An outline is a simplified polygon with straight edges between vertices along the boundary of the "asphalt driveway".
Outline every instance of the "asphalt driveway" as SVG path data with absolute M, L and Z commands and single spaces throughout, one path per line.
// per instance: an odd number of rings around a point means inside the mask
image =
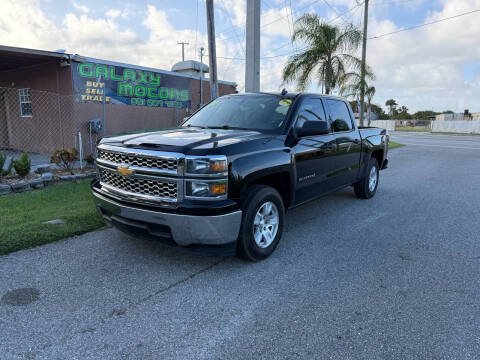
M 0 257 L 0 359 L 353 359 L 479 359 L 480 348 L 480 137 L 415 134 L 393 134 L 393 140 L 409 145 L 390 152 L 390 169 L 381 172 L 378 194 L 372 200 L 358 200 L 349 188 L 287 213 L 286 232 L 275 254 L 262 263 L 248 263 L 232 258 L 211 257 L 188 254 L 154 243 L 131 239 L 111 229 L 87 234 L 61 242 Z

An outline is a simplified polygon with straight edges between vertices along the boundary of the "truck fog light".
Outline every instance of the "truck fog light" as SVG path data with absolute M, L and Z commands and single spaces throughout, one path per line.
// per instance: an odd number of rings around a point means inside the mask
M 192 182 L 191 185 L 191 195 L 194 196 L 208 196 L 209 192 L 209 185 L 206 183 Z

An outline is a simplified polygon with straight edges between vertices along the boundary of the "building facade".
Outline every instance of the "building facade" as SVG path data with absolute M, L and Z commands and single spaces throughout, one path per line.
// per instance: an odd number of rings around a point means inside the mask
M 33 152 L 43 154 L 52 154 L 56 149 L 78 147 L 81 139 L 85 155 L 91 153 L 97 138 L 126 132 L 173 127 L 180 123 L 186 115 L 195 111 L 200 103 L 200 77 L 192 74 L 180 73 L 61 53 L 0 46 L 0 149 Z M 236 92 L 236 84 L 232 82 L 219 81 L 219 94 L 223 95 Z M 208 79 L 202 78 L 203 103 L 210 102 L 210 88 Z M 105 113 L 105 128 L 96 134 L 95 129 L 89 126 L 90 119 L 98 119 L 101 125 Z

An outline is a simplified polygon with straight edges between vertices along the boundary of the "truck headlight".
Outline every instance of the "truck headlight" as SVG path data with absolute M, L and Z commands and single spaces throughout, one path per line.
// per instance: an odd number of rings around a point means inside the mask
M 193 175 L 226 175 L 227 171 L 227 160 L 225 156 L 218 156 L 214 157 L 186 157 L 186 169 L 185 173 Z
M 204 181 L 192 181 L 188 180 L 190 181 L 186 181 L 186 197 L 207 198 L 214 198 L 216 199 L 221 198 L 225 198 L 227 194 L 227 184 L 226 180 L 214 181 L 202 182 Z

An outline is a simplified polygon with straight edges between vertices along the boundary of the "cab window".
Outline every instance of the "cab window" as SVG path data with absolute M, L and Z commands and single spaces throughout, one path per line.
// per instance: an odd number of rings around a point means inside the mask
M 327 121 L 321 100 L 317 98 L 317 99 L 312 98 L 310 99 L 305 99 L 302 103 L 298 112 L 296 127 L 302 127 L 305 121 Z
M 346 104 L 342 101 L 333 99 L 326 99 L 327 104 L 330 114 L 332 125 L 334 132 L 338 132 L 349 131 L 353 129 L 351 117 Z

